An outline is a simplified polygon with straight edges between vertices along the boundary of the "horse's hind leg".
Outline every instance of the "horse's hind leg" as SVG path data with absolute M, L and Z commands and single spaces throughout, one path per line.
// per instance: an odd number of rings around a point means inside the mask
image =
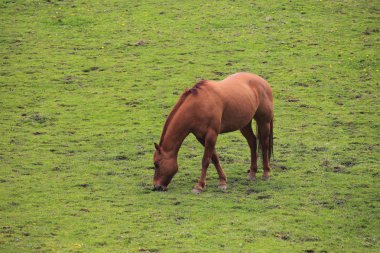
M 270 122 L 265 122 L 259 121 L 261 122 L 257 122 L 258 126 L 258 135 L 261 147 L 262 152 L 263 164 L 263 178 L 264 180 L 268 180 L 270 175 L 270 167 L 269 163 L 270 155 L 270 133 L 271 129 Z
M 256 179 L 257 167 L 257 141 L 252 129 L 251 122 L 249 124 L 240 130 L 242 134 L 246 139 L 250 148 L 251 154 L 251 164 L 250 169 L 248 174 L 248 178 L 251 180 L 255 180 Z
M 226 190 L 227 188 L 227 179 L 223 170 L 221 166 L 219 158 L 216 152 L 215 148 L 214 147 L 213 153 L 211 159 L 217 171 L 219 178 L 219 188 L 223 190 Z M 205 146 L 205 140 L 202 138 L 200 138 L 196 137 L 199 142 L 204 146 Z

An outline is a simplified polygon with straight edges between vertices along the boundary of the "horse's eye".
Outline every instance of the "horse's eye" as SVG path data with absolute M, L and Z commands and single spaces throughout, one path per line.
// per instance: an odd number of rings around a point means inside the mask
M 154 162 L 155 169 L 156 167 L 158 170 L 159 166 L 159 162 L 155 161 L 157 162 Z

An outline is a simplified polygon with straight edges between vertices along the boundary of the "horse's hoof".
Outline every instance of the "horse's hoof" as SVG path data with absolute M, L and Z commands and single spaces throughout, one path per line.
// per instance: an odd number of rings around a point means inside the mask
M 227 189 L 227 185 L 225 184 L 221 184 L 223 185 L 219 185 L 218 188 L 223 191 L 226 191 Z
M 264 176 L 261 178 L 265 181 L 269 181 L 270 177 L 269 175 L 267 176 L 262 175 Z
M 250 172 L 247 177 L 249 180 L 254 181 L 256 180 L 256 175 L 251 174 Z
M 203 189 L 195 188 L 191 191 L 195 194 L 199 194 L 203 191 L 201 190 Z

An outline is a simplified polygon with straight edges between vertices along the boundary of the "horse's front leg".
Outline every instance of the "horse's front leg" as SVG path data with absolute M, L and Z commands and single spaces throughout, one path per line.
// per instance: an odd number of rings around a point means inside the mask
M 219 178 L 219 184 L 218 188 L 222 190 L 226 190 L 227 188 L 227 178 L 220 164 L 219 158 L 215 150 L 215 148 L 212 157 L 212 161 L 217 171 Z
M 215 167 L 217 171 L 219 178 L 219 185 L 218 187 L 223 190 L 226 190 L 227 188 L 227 179 L 225 174 L 221 166 L 218 155 L 216 152 L 215 148 L 214 148 L 211 160 Z M 197 140 L 204 146 L 205 146 L 205 140 L 202 138 L 196 136 Z
M 206 177 L 207 169 L 211 161 L 212 157 L 214 153 L 216 141 L 217 139 L 217 135 L 216 131 L 210 129 L 206 134 L 205 138 L 204 139 L 204 146 L 205 148 L 203 157 L 202 162 L 202 167 L 201 174 L 200 178 L 198 182 L 195 186 L 193 190 L 194 193 L 199 194 L 204 189 L 206 182 Z

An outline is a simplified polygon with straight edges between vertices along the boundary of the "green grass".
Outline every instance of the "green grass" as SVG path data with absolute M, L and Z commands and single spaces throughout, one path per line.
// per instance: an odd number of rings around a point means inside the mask
M 380 252 L 379 125 L 379 5 L 376 1 L 93 1 L 22 1 L 0 0 L 0 32 L 0 252 Z M 191 135 L 185 141 L 179 156 L 180 169 L 166 193 L 151 192 L 153 143 L 159 140 L 165 118 L 183 90 L 202 78 L 218 80 L 238 71 L 248 71 L 264 76 L 272 84 L 275 100 L 275 158 L 270 182 L 248 182 L 245 175 L 249 165 L 249 149 L 239 132 L 219 136 L 217 148 L 230 184 L 225 194 L 217 189 L 218 180 L 214 168 L 209 168 L 207 189 L 200 195 L 192 195 L 191 190 L 199 176 L 202 148 Z

